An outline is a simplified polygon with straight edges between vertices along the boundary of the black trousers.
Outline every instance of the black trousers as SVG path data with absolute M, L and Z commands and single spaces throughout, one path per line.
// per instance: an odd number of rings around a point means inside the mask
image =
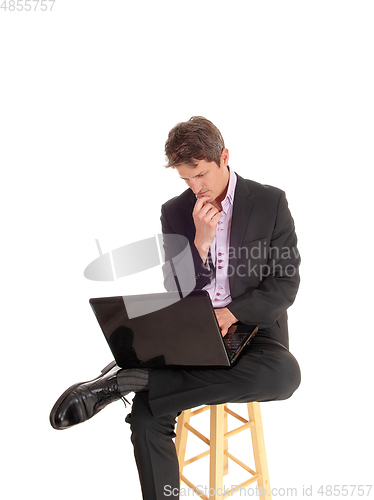
M 178 412 L 204 404 L 221 404 L 229 402 L 244 402 L 282 400 L 289 398 L 300 384 L 300 370 L 297 361 L 287 349 L 276 341 L 259 332 L 234 367 L 228 368 L 157 369 L 150 371 L 149 384 L 149 391 L 137 393 L 133 400 L 132 413 L 125 419 L 131 426 L 133 446 L 144 500 L 159 500 L 167 498 L 179 498 L 171 496 L 171 492 L 179 490 L 179 473 L 177 456 L 173 440 L 175 436 L 174 429 Z

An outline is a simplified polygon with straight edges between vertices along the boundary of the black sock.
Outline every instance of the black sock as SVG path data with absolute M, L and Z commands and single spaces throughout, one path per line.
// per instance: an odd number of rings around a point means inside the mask
M 130 392 L 137 392 L 141 391 L 148 390 L 149 386 L 148 387 L 149 369 L 139 369 L 135 368 L 133 369 L 123 369 L 117 372 L 117 381 L 121 394 L 125 396 Z

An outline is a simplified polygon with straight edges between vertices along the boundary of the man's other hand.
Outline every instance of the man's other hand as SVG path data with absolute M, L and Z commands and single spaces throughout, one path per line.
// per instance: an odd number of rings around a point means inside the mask
M 215 309 L 215 312 L 219 326 L 221 330 L 222 336 L 224 336 L 227 334 L 228 330 L 232 324 L 236 323 L 238 320 L 231 312 L 228 308 L 222 308 L 218 309 Z

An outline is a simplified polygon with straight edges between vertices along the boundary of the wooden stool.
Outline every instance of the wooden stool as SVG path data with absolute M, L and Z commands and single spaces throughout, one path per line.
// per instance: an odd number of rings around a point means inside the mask
M 205 500 L 222 500 L 257 480 L 260 499 L 266 499 L 271 500 L 271 493 L 260 408 L 259 402 L 247 403 L 249 420 L 245 419 L 228 408 L 227 404 L 204 406 L 194 411 L 185 409 L 178 418 L 176 437 L 175 443 L 179 462 L 180 476 L 181 480 Z M 252 443 L 256 472 L 228 452 L 228 439 L 249 428 L 251 429 Z M 210 454 L 210 467 L 209 498 L 183 475 L 183 467 Z M 229 458 L 239 465 L 251 474 L 250 478 L 229 491 L 223 490 L 223 476 L 228 473 L 228 462 Z M 208 450 L 185 461 L 188 430 L 209 446 Z M 190 418 L 206 411 L 210 409 L 210 440 L 190 425 Z M 244 424 L 229 432 L 228 433 L 227 417 L 228 413 Z

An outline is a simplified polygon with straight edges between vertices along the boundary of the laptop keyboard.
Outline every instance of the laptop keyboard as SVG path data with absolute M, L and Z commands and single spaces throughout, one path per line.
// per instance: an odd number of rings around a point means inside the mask
M 244 339 L 248 336 L 247 334 L 229 333 L 223 337 L 223 339 L 229 356 L 230 360 L 232 357 L 238 350 L 242 344 Z

